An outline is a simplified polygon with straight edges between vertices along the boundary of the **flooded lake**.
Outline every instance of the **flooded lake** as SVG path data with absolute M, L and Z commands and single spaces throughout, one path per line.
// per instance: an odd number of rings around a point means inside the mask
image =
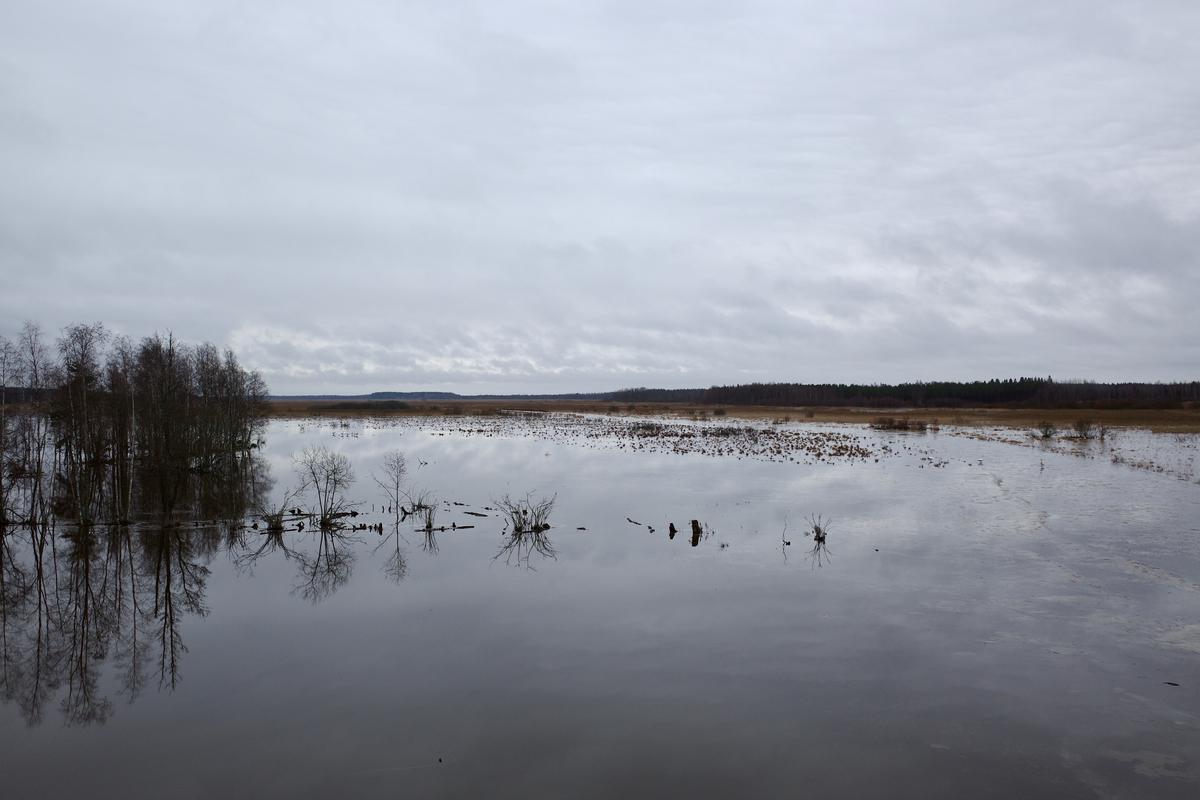
M 167 526 L 147 515 L 132 527 L 9 529 L 3 539 L 3 702 L 0 712 L 4 797 L 614 797 L 1200 797 L 1200 480 L 1197 437 L 1120 430 L 1105 441 L 1037 443 L 1015 431 L 884 432 L 857 427 L 538 416 L 274 421 L 247 467 L 248 493 L 268 508 L 298 484 L 292 455 L 317 444 L 347 455 L 357 475 L 346 496 L 357 505 L 340 529 L 269 532 L 248 508 L 225 520 L 205 486 Z M 384 454 L 399 449 L 408 459 L 407 491 L 436 498 L 436 531 L 397 515 L 377 482 Z M 554 500 L 547 530 L 516 535 L 497 509 L 503 499 Z

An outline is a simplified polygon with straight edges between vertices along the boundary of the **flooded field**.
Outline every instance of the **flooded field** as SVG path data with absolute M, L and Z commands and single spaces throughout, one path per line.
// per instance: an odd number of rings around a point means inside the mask
M 843 425 L 524 414 L 382 419 L 291 419 L 272 422 L 231 488 L 196 478 L 168 515 L 154 507 L 161 491 L 141 486 L 133 525 L 10 527 L 3 536 L 1 742 L 4 796 L 254 797 L 534 796 L 1197 797 L 1200 777 L 1200 436 L 1119 430 L 1101 440 L 1035 439 L 1021 430 L 951 428 L 915 433 Z M 319 525 L 313 492 L 300 493 L 294 455 L 314 445 L 345 455 L 354 473 L 335 524 Z M 403 512 L 386 492 L 384 458 L 397 449 L 406 456 Z

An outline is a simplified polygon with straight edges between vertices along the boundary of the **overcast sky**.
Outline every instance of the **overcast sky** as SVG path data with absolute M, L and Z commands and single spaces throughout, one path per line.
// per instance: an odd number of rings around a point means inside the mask
M 740 2 L 699 0 L 604 2 L 222 2 L 7 0 L 0 5 L 0 333 L 11 335 L 30 317 L 54 334 L 70 321 L 99 321 L 134 338 L 155 331 L 231 346 L 280 393 L 439 389 L 469 392 L 602 390 L 637 385 L 692 386 L 760 380 L 864 382 L 1052 374 L 1055 378 L 1200 379 L 1200 3 L 1191 0 Z

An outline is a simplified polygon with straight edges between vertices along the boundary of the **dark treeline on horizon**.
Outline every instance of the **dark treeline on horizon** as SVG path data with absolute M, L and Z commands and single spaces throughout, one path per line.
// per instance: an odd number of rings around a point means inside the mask
M 232 351 L 221 352 L 212 344 L 190 346 L 156 334 L 136 342 L 109 334 L 101 323 L 67 326 L 51 346 L 38 325 L 27 322 L 16 340 L 0 339 L 0 523 L 42 524 L 52 515 L 88 525 L 98 522 L 127 523 L 136 503 L 133 471 L 144 473 L 138 493 L 155 495 L 151 506 L 167 516 L 186 495 L 189 474 L 229 473 L 231 485 L 241 485 L 245 456 L 263 422 L 267 389 L 259 374 L 242 369 Z
M 830 384 L 756 383 L 695 389 L 668 389 L 634 388 L 611 393 L 610 399 L 617 402 L 680 402 L 727 405 L 897 407 L 942 407 L 1007 406 L 1041 408 L 1170 408 L 1200 401 L 1200 382 L 1144 383 L 1057 382 L 1050 378 L 1022 378 L 966 382 L 917 382 L 897 384 Z
M 479 401 L 562 401 L 685 403 L 721 405 L 899 407 L 955 407 L 1004 406 L 1038 408 L 1170 408 L 1200 402 L 1200 382 L 1145 383 L 1141 382 L 1110 383 L 1083 381 L 1058 382 L 1050 378 L 1021 378 L 963 382 L 945 381 L 892 384 L 833 384 L 755 383 L 702 388 L 670 389 L 639 387 L 607 392 L 543 394 L 464 394 L 422 391 L 387 391 L 350 395 L 320 394 L 273 396 L 272 400 L 344 401 L 351 404 L 366 402 L 403 404 L 407 402 L 468 400 Z

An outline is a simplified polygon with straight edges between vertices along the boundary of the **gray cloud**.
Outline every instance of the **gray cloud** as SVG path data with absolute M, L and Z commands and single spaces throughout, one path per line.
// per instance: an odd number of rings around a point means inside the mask
M 1200 11 L 1193 2 L 864 2 L 347 3 L 45 4 L 17 0 L 0 7 L 0 334 L 32 316 L 50 327 L 97 318 L 132 336 L 158 330 L 231 345 L 280 392 L 439 388 L 468 391 L 591 390 L 638 384 L 681 386 L 748 380 L 893 380 L 1049 373 L 1062 377 L 1195 379 L 1200 352 L 1193 309 L 1200 293 L 1200 96 L 1192 76 L 1200 73 Z

